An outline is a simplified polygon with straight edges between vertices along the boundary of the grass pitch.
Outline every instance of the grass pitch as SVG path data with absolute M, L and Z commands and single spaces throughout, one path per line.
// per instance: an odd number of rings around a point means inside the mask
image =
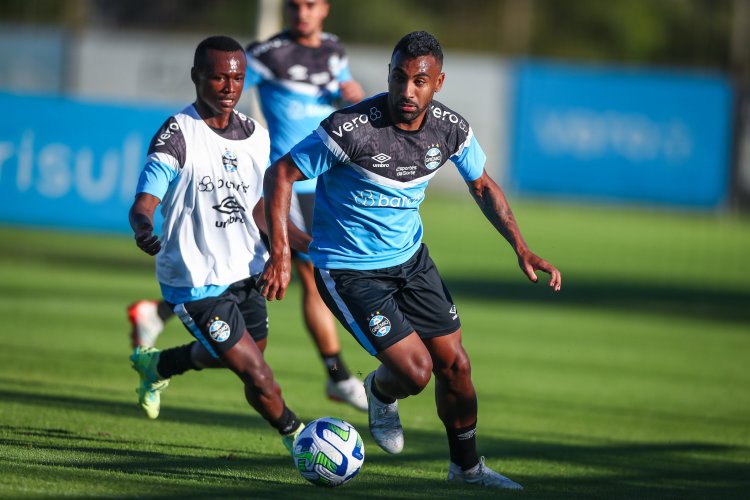
M 431 196 L 423 206 L 427 243 L 458 305 L 480 403 L 478 445 L 488 464 L 526 486 L 522 493 L 496 493 L 528 498 L 747 498 L 750 482 L 750 288 L 745 265 L 750 247 L 750 221 L 733 216 L 515 202 L 516 215 L 530 247 L 563 271 L 563 292 L 554 295 L 543 284 L 530 284 L 517 267 L 513 253 L 466 196 L 458 200 Z M 323 399 L 324 370 L 301 324 L 298 284 L 294 283 L 286 300 L 270 305 L 271 333 L 267 356 L 290 406 L 305 420 L 329 415 L 344 418 L 361 430 L 367 456 L 361 474 L 350 484 L 334 490 L 315 488 L 298 476 L 274 431 L 245 405 L 239 382 L 232 374 L 217 369 L 175 377 L 162 398 L 162 415 L 149 422 L 136 406 L 136 374 L 129 368 L 126 305 L 136 298 L 158 296 L 151 259 L 138 251 L 130 237 L 73 234 L 0 227 L 0 497 L 249 498 L 481 498 L 494 493 L 446 483 L 447 445 L 430 390 L 400 403 L 406 443 L 404 454 L 389 457 L 369 438 L 366 415 Z M 377 364 L 341 329 L 344 357 L 352 372 L 364 377 Z M 161 348 L 188 342 L 190 336 L 173 320 L 158 342 Z

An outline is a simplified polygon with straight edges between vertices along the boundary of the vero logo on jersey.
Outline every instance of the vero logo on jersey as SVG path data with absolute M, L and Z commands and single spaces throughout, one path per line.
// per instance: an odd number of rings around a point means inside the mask
M 172 121 L 165 128 L 162 133 L 158 136 L 158 140 L 155 143 L 156 146 L 163 146 L 176 132 L 180 130 L 179 126 L 176 122 Z
M 361 114 L 340 125 L 339 125 L 337 129 L 330 131 L 335 135 L 339 137 L 343 136 L 344 132 L 350 132 L 357 128 L 361 125 L 366 125 L 369 121 L 369 117 L 365 114 Z

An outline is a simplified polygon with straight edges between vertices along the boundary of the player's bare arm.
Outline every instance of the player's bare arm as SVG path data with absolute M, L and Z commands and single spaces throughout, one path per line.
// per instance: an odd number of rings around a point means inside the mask
M 262 295 L 268 300 L 283 299 L 291 274 L 291 260 L 288 222 L 293 182 L 306 179 L 288 154 L 278 160 L 266 171 L 264 180 L 265 216 L 267 229 L 271 247 L 269 251 L 270 256 L 259 281 Z
M 287 223 L 289 240 L 291 248 L 300 252 L 307 253 L 309 245 L 312 239 L 310 235 L 300 229 L 289 219 Z M 254 208 L 252 214 L 255 222 L 258 227 L 263 233 L 268 234 L 267 224 L 265 218 L 265 208 L 264 199 L 262 197 Z
M 348 80 L 350 81 L 342 82 L 340 85 L 341 98 L 345 101 L 352 104 L 356 103 L 360 101 L 365 97 L 365 93 L 361 85 L 357 81 L 353 80 Z
M 550 275 L 549 287 L 558 292 L 561 288 L 561 274 L 558 269 L 545 260 L 531 252 L 523 238 L 509 204 L 502 190 L 487 173 L 485 169 L 479 178 L 473 181 L 467 182 L 471 193 L 473 197 L 485 216 L 493 226 L 511 245 L 517 255 L 519 264 L 522 270 L 532 282 L 537 282 L 538 278 L 534 271 L 540 270 Z
M 137 197 L 129 212 L 129 221 L 134 233 L 136 244 L 141 250 L 150 255 L 155 255 L 161 250 L 161 243 L 158 237 L 153 234 L 153 216 L 156 208 L 160 202 L 159 198 L 146 193 L 141 193 Z

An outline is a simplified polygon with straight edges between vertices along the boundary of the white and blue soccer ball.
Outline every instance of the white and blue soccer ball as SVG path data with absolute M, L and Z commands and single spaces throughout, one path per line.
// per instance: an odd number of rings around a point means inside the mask
M 331 487 L 343 485 L 355 477 L 362 467 L 364 460 L 364 448 L 362 439 L 356 429 L 350 424 L 338 418 L 324 417 L 308 423 L 294 442 L 293 457 L 300 474 L 307 480 L 317 485 Z

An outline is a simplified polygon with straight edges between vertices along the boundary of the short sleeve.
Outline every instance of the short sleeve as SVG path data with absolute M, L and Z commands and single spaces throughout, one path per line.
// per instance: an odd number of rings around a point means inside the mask
M 486 155 L 476 139 L 473 133 L 470 129 L 466 139 L 459 149 L 454 155 L 450 157 L 451 161 L 455 164 L 465 181 L 472 181 L 477 179 L 482 175 L 486 161 Z
M 150 154 L 140 175 L 136 190 L 136 194 L 145 193 L 150 194 L 162 200 L 163 200 L 171 182 L 177 177 L 178 168 L 175 162 L 170 161 L 172 157 L 162 154 Z
M 291 149 L 290 154 L 295 163 L 302 173 L 309 179 L 317 177 L 337 164 L 339 160 L 333 152 L 327 146 L 318 133 L 321 129 L 319 129 L 311 133 Z

